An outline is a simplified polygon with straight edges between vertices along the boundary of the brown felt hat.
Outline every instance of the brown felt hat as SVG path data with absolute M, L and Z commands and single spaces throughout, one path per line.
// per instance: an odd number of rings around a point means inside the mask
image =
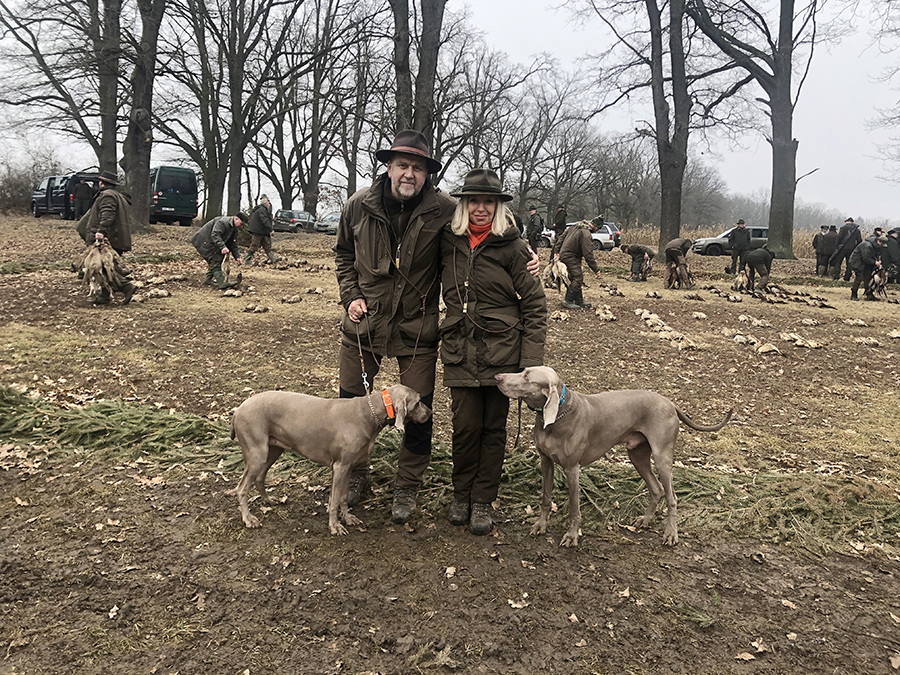
M 745 221 L 743 219 L 739 219 L 736 224 L 745 224 Z
M 466 174 L 462 187 L 456 192 L 450 194 L 454 197 L 459 198 L 477 195 L 485 195 L 496 196 L 499 200 L 504 202 L 511 201 L 513 197 L 503 192 L 502 185 L 498 175 L 490 169 L 478 168 L 472 170 Z
M 107 171 L 102 171 L 97 179 L 105 184 L 115 186 L 119 185 L 119 183 L 117 175 L 111 172 Z
M 244 225 L 248 225 L 250 218 L 245 212 L 241 211 L 236 214 L 237 217 L 241 220 Z
M 375 155 L 378 160 L 388 164 L 396 153 L 408 154 L 425 159 L 428 173 L 439 173 L 442 168 L 442 164 L 431 157 L 431 151 L 425 136 L 419 132 L 412 130 L 405 130 L 398 132 L 390 148 L 376 151 Z

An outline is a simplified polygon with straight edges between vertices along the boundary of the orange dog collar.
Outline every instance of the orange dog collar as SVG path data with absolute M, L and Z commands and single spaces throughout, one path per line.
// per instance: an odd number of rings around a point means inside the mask
M 393 419 L 395 416 L 395 414 L 392 402 L 389 393 L 387 389 L 382 391 L 382 396 L 383 400 L 386 410 L 388 419 Z

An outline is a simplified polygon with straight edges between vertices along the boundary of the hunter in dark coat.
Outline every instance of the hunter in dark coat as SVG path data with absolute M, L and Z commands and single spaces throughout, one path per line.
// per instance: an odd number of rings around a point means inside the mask
M 200 255 L 205 259 L 208 265 L 205 282 L 206 285 L 215 285 L 221 289 L 228 288 L 237 284 L 226 283 L 222 267 L 226 255 L 231 254 L 238 265 L 241 261 L 237 240 L 238 233 L 250 219 L 245 213 L 240 213 L 235 216 L 220 216 L 212 219 L 206 223 L 193 235 L 191 242 Z
M 746 229 L 744 219 L 739 219 L 736 224 L 729 234 L 728 241 L 731 248 L 732 261 L 730 266 L 726 273 L 737 274 L 739 270 L 744 270 L 745 266 L 744 258 L 746 254 L 750 249 L 750 231 Z
M 848 259 L 857 246 L 861 243 L 862 237 L 858 225 L 857 226 L 852 218 L 847 218 L 839 232 L 834 252 L 830 256 L 829 263 L 833 280 L 837 280 L 841 273 L 841 266 L 844 261 Z M 851 277 L 851 269 L 848 263 L 844 273 L 844 281 L 849 281 Z
M 556 239 L 558 240 L 566 229 L 567 223 L 567 212 L 563 204 L 557 207 L 557 212 L 553 222 L 553 228 L 556 234 Z
M 831 225 L 823 235 L 820 241 L 819 248 L 816 249 L 817 255 L 817 275 L 824 276 L 828 276 L 828 262 L 836 248 L 838 237 L 836 226 Z
M 592 233 L 598 230 L 597 226 L 587 221 L 581 221 L 566 230 L 561 237 L 557 239 L 552 253 L 558 255 L 559 261 L 567 267 L 569 278 L 569 284 L 564 300 L 564 306 L 570 309 L 591 308 L 591 303 L 585 302 L 583 296 L 584 279 L 582 269 L 582 259 L 586 262 L 592 271 L 599 277 L 599 266 L 594 255 Z
M 252 210 L 247 230 L 251 237 L 251 242 L 243 260 L 244 264 L 249 264 L 252 257 L 257 250 L 262 247 L 270 262 L 274 263 L 281 259 L 273 254 L 271 244 L 271 238 L 274 227 L 271 210 L 271 203 L 266 195 L 262 195 L 259 204 Z
M 858 290 L 861 285 L 864 289 L 866 300 L 874 301 L 878 300 L 869 288 L 869 283 L 877 266 L 881 265 L 881 256 L 888 244 L 886 236 L 881 236 L 874 239 L 869 238 L 859 244 L 850 255 L 847 268 L 852 270 L 854 274 L 850 300 L 858 300 Z
M 650 268 L 650 263 L 655 255 L 655 251 L 647 246 L 636 244 L 620 245 L 620 250 L 628 255 L 632 257 L 631 268 L 631 275 L 628 280 L 634 282 L 641 281 L 646 281 L 648 272 Z
M 505 449 L 509 399 L 498 389 L 495 374 L 516 372 L 528 366 L 542 365 L 547 326 L 546 300 L 540 281 L 527 270 L 530 254 L 504 204 L 513 198 L 503 192 L 499 177 L 490 169 L 474 169 L 466 175 L 462 188 L 452 196 L 459 198 L 451 227 L 445 230 L 441 244 L 442 288 L 447 311 L 441 327 L 441 356 L 444 366 L 444 384 L 450 388 L 453 418 L 452 479 L 454 494 L 448 517 L 454 525 L 469 525 L 472 534 L 485 535 L 492 529 L 491 503 L 497 498 Z
M 882 263 L 884 268 L 888 274 L 888 279 L 889 283 L 897 283 L 900 278 L 900 241 L 897 240 L 900 235 L 900 229 L 894 228 L 887 233 L 887 246 L 882 252 Z
M 749 287 L 751 291 L 757 289 L 761 291 L 765 291 L 770 277 L 772 262 L 774 258 L 774 254 L 765 247 L 753 250 L 747 253 L 745 257 L 745 261 L 749 283 Z M 759 274 L 759 281 L 757 285 L 756 281 L 756 275 Z
M 682 238 L 677 238 L 670 241 L 665 247 L 665 252 L 667 272 L 664 284 L 665 289 L 672 288 L 677 281 L 682 289 L 691 289 L 693 285 L 686 261 L 686 256 L 693 243 L 690 239 Z

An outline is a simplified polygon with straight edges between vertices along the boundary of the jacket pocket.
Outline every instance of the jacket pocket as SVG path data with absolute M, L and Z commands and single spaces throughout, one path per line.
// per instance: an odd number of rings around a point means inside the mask
M 520 360 L 523 326 L 517 314 L 495 313 L 481 317 L 479 324 L 487 331 L 481 331 L 485 345 L 484 355 L 485 365 L 492 366 L 505 366 L 517 364 Z
M 379 309 L 379 305 L 378 301 L 367 302 L 367 312 L 361 319 L 359 323 L 356 323 L 351 320 L 347 311 L 345 310 L 342 317 L 341 330 L 345 333 L 351 336 L 356 336 L 358 332 L 360 342 L 363 346 L 372 347 L 370 343 L 370 334 L 373 339 L 377 339 L 377 325 L 380 319 Z
M 465 357 L 465 344 L 466 340 L 465 331 L 465 318 L 461 316 L 452 319 L 446 320 L 439 330 L 441 339 L 440 346 L 441 359 L 444 364 L 453 365 L 458 364 L 463 362 Z

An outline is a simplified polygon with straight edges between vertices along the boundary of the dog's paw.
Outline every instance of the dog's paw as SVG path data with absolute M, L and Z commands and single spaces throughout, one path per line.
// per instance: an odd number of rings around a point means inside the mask
M 531 534 L 534 535 L 545 534 L 547 527 L 547 523 L 544 521 L 538 520 L 533 526 L 531 530 Z
M 580 533 L 580 530 L 576 530 L 573 532 L 569 531 L 565 534 L 560 542 L 560 547 L 577 547 Z
M 261 527 L 261 523 L 260 523 L 259 519 L 252 515 L 248 515 L 243 518 L 244 523 L 247 528 L 257 528 Z
M 364 524 L 362 520 L 350 513 L 346 513 L 343 518 L 344 522 L 349 526 L 361 526 Z
M 677 544 L 679 540 L 678 533 L 676 528 L 671 528 L 671 529 L 667 527 L 664 536 L 664 544 L 668 546 L 673 546 Z

